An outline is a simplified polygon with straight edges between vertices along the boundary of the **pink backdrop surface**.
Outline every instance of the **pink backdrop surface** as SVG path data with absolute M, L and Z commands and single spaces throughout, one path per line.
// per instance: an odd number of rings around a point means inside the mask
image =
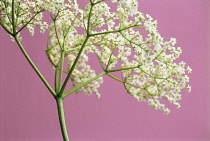
M 193 71 L 190 75 L 190 83 L 193 89 L 190 94 L 185 90 L 182 91 L 183 97 L 180 109 L 176 109 L 173 105 L 169 106 L 172 112 L 168 115 L 164 115 L 162 111 L 153 110 L 147 103 L 143 102 L 139 103 L 132 97 L 126 94 L 122 84 L 104 76 L 104 83 L 100 89 L 102 95 L 100 100 L 95 95 L 87 96 L 82 94 L 72 95 L 65 99 L 65 109 L 68 131 L 72 141 L 209 141 L 210 128 L 209 105 L 210 96 L 208 90 L 209 81 L 208 77 L 208 53 L 209 49 L 208 37 L 210 40 L 208 24 L 209 0 L 139 0 L 140 4 L 139 9 L 145 13 L 151 14 L 154 18 L 158 20 L 158 28 L 162 36 L 167 40 L 171 37 L 177 38 L 177 46 L 181 46 L 183 50 L 180 60 L 186 61 L 188 65 L 192 67 Z M 0 29 L 0 112 L 0 141 L 62 141 L 56 107 L 56 104 L 53 98 L 32 69 L 21 53 L 16 44 L 11 42 L 1 27 Z M 23 44 L 37 66 L 52 86 L 54 75 L 45 53 L 46 45 L 46 34 L 42 35 L 37 32 L 33 38 L 28 33 L 24 31 L 23 36 Z M 84 0 L 83 7 L 88 1 Z

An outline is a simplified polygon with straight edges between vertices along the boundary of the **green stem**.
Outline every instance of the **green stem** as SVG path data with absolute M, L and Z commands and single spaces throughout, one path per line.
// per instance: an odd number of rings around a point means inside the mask
M 125 81 L 118 78 L 108 73 L 107 74 L 107 75 L 116 80 L 120 82 L 125 83 Z
M 139 68 L 139 66 L 132 66 L 134 67 L 129 67 L 117 69 L 111 70 L 107 70 L 108 73 L 113 72 L 115 72 L 124 70 L 128 70 L 132 69 Z
M 91 3 L 90 11 L 88 17 L 88 21 L 87 25 L 88 23 L 87 28 L 87 34 L 89 37 L 90 31 L 90 21 L 93 7 L 94 6 L 92 2 Z
M 78 54 L 77 55 L 77 56 L 68 74 L 63 84 L 63 86 L 62 86 L 60 91 L 59 94 L 60 96 L 62 94 L 66 86 L 73 71 L 76 66 L 77 63 L 82 53 L 86 43 L 87 43 L 87 42 L 89 38 L 89 36 L 87 36 L 84 42 L 83 43 L 83 44 Z
M 64 109 L 63 104 L 63 100 L 62 99 L 58 97 L 57 99 L 56 97 L 56 100 L 58 112 L 59 119 L 60 125 L 61 130 L 63 138 L 63 141 L 71 141 L 69 139 L 67 130 L 65 120 Z
M 117 33 L 122 31 L 125 30 L 135 27 L 139 27 L 140 28 L 145 29 L 145 27 L 137 25 L 132 25 L 134 26 L 127 27 L 122 29 L 110 31 L 102 32 L 98 33 L 90 34 L 90 36 L 94 36 L 106 34 L 113 33 Z
M 13 30 L 13 34 L 16 34 L 16 30 L 15 19 L 15 9 L 14 0 L 12 0 L 12 20 Z
M 61 50 L 64 50 L 62 45 L 61 45 L 58 33 L 56 26 L 56 22 L 55 24 L 56 20 L 54 20 L 54 25 L 55 29 L 54 27 L 55 31 L 56 37 Z
M 67 92 L 62 94 L 61 97 L 62 99 L 69 95 L 70 94 L 84 86 L 93 81 L 97 79 L 105 74 L 106 74 L 106 72 L 102 72 L 102 73 L 98 75 L 83 83 L 75 87 L 69 91 L 67 91 Z
M 116 80 L 123 83 L 123 84 L 127 84 L 134 87 L 142 89 L 144 89 L 140 87 L 133 84 L 129 83 L 124 80 L 122 80 L 108 73 L 107 74 L 107 75 Z
M 17 33 L 21 32 L 34 18 L 40 13 L 44 11 L 44 10 L 40 11 L 39 11 L 33 16 L 32 17 L 29 21 L 18 30 Z
M 5 27 L 3 23 L 0 18 L 0 25 L 3 27 L 6 32 L 12 36 L 13 33 L 9 31 L 6 27 L 6 25 Z
M 64 58 L 65 52 L 63 51 L 61 52 L 60 65 L 60 70 L 59 74 L 60 72 L 59 76 L 59 80 L 58 85 L 59 91 L 60 91 L 62 84 L 63 71 L 64 65 Z
M 56 96 L 56 93 L 55 92 L 48 83 L 41 73 L 31 59 L 27 53 L 17 37 L 17 36 L 18 35 L 14 36 L 14 38 L 18 45 L 20 49 L 31 66 L 35 71 L 45 85 L 52 94 L 54 96 Z
M 83 43 L 81 48 L 78 53 L 76 58 L 70 70 L 69 71 L 69 72 L 60 90 L 59 94 L 60 96 L 63 92 L 66 86 L 73 71 L 76 66 L 77 63 L 80 57 L 87 42 L 90 36 L 89 33 L 90 35 L 90 30 L 89 32 L 90 28 L 90 19 L 92 11 L 93 5 L 91 2 L 91 6 L 88 18 L 87 32 L 86 30 L 87 34 L 87 35 Z
M 109 67 L 111 62 L 111 58 L 116 48 L 116 46 L 112 51 L 109 57 L 109 59 L 105 70 L 107 71 Z
M 58 77 L 59 70 L 58 66 L 55 66 L 55 71 L 54 82 L 55 92 L 58 93 L 59 91 L 58 81 L 59 83 L 58 79 L 59 81 L 59 75 Z

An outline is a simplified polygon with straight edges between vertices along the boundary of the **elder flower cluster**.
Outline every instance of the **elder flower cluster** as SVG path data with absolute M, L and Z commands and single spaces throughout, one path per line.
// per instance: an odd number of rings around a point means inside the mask
M 128 93 L 139 101 L 145 101 L 153 108 L 163 110 L 167 115 L 170 111 L 163 102 L 162 98 L 180 108 L 181 91 L 184 87 L 190 92 L 192 87 L 188 85 L 189 79 L 187 73 L 191 73 L 192 69 L 182 61 L 177 63 L 176 59 L 180 57 L 182 51 L 180 47 L 175 47 L 176 39 L 172 37 L 169 41 L 165 41 L 157 29 L 157 21 L 153 19 L 150 15 L 138 11 L 138 4 L 137 0 L 111 0 L 107 2 L 106 0 L 91 0 L 84 9 L 80 8 L 76 0 L 69 0 L 65 1 L 59 0 L 36 0 L 32 2 L 28 0 L 17 0 L 16 15 L 18 18 L 16 26 L 21 28 L 26 22 L 29 31 L 33 35 L 35 26 L 40 26 L 42 32 L 48 25 L 42 21 L 42 11 L 46 11 L 50 12 L 53 22 L 49 25 L 48 46 L 46 51 L 51 64 L 55 70 L 55 68 L 61 69 L 65 57 L 68 61 L 68 70 L 62 72 L 65 73 L 72 71 L 70 78 L 73 88 L 90 80 L 91 81 L 76 91 L 82 91 L 86 94 L 94 93 L 100 97 L 98 89 L 103 82 L 103 76 L 94 79 L 97 75 L 95 70 L 90 66 L 89 57 L 91 54 L 95 54 L 105 74 L 118 81 L 123 83 L 124 87 Z M 11 0 L 0 0 L 1 6 L 0 5 L 1 16 L 0 20 L 9 31 L 12 32 L 11 19 L 7 16 L 11 14 Z M 111 9 L 109 3 L 113 3 L 117 8 L 115 11 Z M 121 78 L 115 77 L 114 72 L 121 72 Z
M 14 7 L 12 7 L 13 0 L 0 0 L 0 22 L 2 26 L 6 29 L 8 33 L 13 34 L 11 33 L 15 32 L 14 29 L 19 30 L 17 32 L 20 39 L 21 39 L 20 35 L 20 31 L 26 27 L 33 36 L 34 34 L 34 28 L 38 26 L 39 28 L 40 26 L 40 32 L 43 33 L 44 33 L 48 26 L 47 22 L 42 21 L 43 17 L 43 9 L 41 9 L 38 3 L 38 1 L 20 0 L 15 0 L 14 3 Z M 14 8 L 14 15 L 13 17 L 12 8 Z M 12 25 L 14 25 L 14 28 L 13 27 Z M 15 20 L 12 19 L 14 18 Z

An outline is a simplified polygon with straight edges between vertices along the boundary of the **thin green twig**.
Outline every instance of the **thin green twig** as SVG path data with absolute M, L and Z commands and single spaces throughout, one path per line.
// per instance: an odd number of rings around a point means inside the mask
M 36 16 L 40 13 L 44 11 L 45 10 L 43 10 L 38 12 L 33 16 L 32 16 L 30 20 L 20 28 L 17 32 L 17 34 L 23 30 Z
M 0 18 L 0 24 L 8 34 L 12 36 L 13 33 L 9 31 L 6 27 L 2 22 Z
M 97 79 L 107 73 L 105 72 L 103 72 L 98 75 L 92 78 L 85 82 L 84 82 L 81 84 L 75 87 L 69 91 L 67 91 L 67 92 L 62 94 L 61 97 L 62 98 L 64 98 L 70 94 L 76 91 L 82 87 Z
M 56 93 L 55 92 L 44 77 L 43 76 L 36 66 L 33 62 L 29 56 L 20 42 L 17 36 L 18 35 L 14 36 L 14 38 L 18 45 L 20 49 L 31 66 L 34 70 L 45 85 L 54 97 L 56 96 Z

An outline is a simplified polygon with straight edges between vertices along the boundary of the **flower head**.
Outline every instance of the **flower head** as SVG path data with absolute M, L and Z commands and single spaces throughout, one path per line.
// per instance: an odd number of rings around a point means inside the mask
M 80 9 L 77 0 L 39 0 L 31 1 L 27 0 L 19 1 L 15 1 L 15 14 L 11 16 L 13 14 L 11 8 L 12 4 L 12 0 L 7 0 L 6 4 L 4 0 L 0 0 L 0 11 L 1 9 L 0 21 L 9 32 L 14 33 L 14 27 L 13 23 L 15 18 L 15 29 L 19 33 L 25 26 L 33 36 L 34 32 L 34 27 L 39 26 L 42 33 L 48 28 L 48 24 L 43 21 L 43 11 L 49 11 L 53 21 L 50 25 L 48 39 L 48 47 L 46 51 L 50 62 L 53 67 L 60 69 L 63 60 L 68 60 L 68 69 L 62 73 L 71 72 L 70 79 L 73 87 L 89 82 L 80 89 L 75 89 L 76 92 L 82 91 L 86 94 L 95 93 L 99 98 L 100 96 L 98 89 L 103 82 L 103 77 L 97 77 L 96 71 L 91 67 L 89 58 L 92 53 L 96 55 L 104 73 L 122 83 L 128 93 L 139 101 L 146 101 L 152 108 L 162 110 L 167 114 L 170 112 L 165 103 L 162 102 L 163 99 L 171 103 L 180 108 L 179 100 L 181 100 L 181 90 L 185 88 L 191 91 L 191 86 L 186 86 L 189 81 L 189 77 L 186 73 L 191 73 L 192 69 L 183 61 L 177 63 L 176 59 L 180 57 L 182 51 L 180 47 L 176 47 L 176 39 L 172 37 L 169 41 L 165 41 L 158 30 L 158 22 L 149 15 L 138 11 L 138 4 L 136 0 L 110 0 L 117 5 L 117 9 L 114 13 L 110 9 L 109 3 L 103 0 L 92 0 L 84 9 Z M 116 77 L 112 72 L 121 72 L 121 78 Z M 146 31 L 147 35 L 142 34 L 142 30 Z

